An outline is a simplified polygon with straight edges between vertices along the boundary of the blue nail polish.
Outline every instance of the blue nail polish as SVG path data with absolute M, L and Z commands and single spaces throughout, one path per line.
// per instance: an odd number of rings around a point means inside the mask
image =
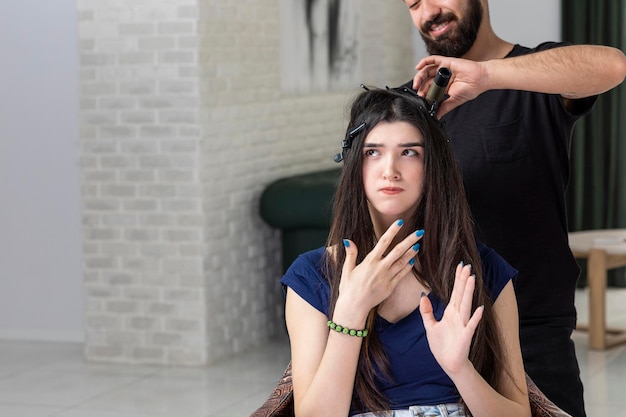
M 421 245 L 419 244 L 421 243 L 416 243 L 413 247 L 414 252 L 415 251 L 418 251 Z
M 464 262 L 462 260 L 460 263 L 462 267 L 464 266 Z
M 415 233 L 417 237 L 420 237 L 424 235 L 424 231 L 425 230 L 421 229 L 415 232 Z
M 408 263 L 409 263 L 409 265 L 413 266 L 415 263 L 415 259 L 413 258 L 411 258 Z
M 405 222 L 401 219 L 400 218 L 397 222 L 397 223 L 398 226 L 402 226 L 404 223 Z
M 349 247 L 350 246 L 350 242 L 346 239 L 343 239 L 343 243 L 345 247 Z

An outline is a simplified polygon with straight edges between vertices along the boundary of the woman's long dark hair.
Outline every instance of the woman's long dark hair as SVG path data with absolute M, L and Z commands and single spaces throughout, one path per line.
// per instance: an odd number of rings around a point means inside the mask
M 362 167 L 363 163 L 362 150 L 364 140 L 372 129 L 381 121 L 391 122 L 400 121 L 410 123 L 422 133 L 425 153 L 423 194 L 418 207 L 402 228 L 403 237 L 418 229 L 425 230 L 414 271 L 416 278 L 447 304 L 450 299 L 457 265 L 462 261 L 470 264 L 477 279 L 472 311 L 481 305 L 485 306 L 484 314 L 475 334 L 471 347 L 469 357 L 474 366 L 490 385 L 496 386 L 503 369 L 503 351 L 492 311 L 492 305 L 489 294 L 483 283 L 481 261 L 477 250 L 470 211 L 467 204 L 460 170 L 447 139 L 438 122 L 425 111 L 422 100 L 414 95 L 393 90 L 371 89 L 359 94 L 352 103 L 347 133 L 365 122 L 365 129 L 361 129 L 343 153 L 344 165 L 338 181 L 334 200 L 333 217 L 328 242 L 329 247 L 342 247 L 342 239 L 350 238 L 358 248 L 358 264 L 373 249 L 377 241 L 370 215 L 363 185 Z M 388 409 L 388 401 L 376 387 L 376 381 L 382 376 L 376 374 L 376 369 L 382 369 L 388 377 L 388 361 L 377 334 L 373 330 L 377 308 L 369 312 L 366 326 L 371 331 L 363 343 L 356 377 L 353 404 L 357 409 L 375 411 Z M 337 299 L 345 251 L 337 250 L 334 256 L 327 256 L 326 272 L 331 288 L 330 317 Z

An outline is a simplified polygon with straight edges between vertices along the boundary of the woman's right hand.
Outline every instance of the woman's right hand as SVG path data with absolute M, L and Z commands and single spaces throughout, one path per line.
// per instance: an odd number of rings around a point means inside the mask
M 342 275 L 339 290 L 339 300 L 345 301 L 351 306 L 360 308 L 367 314 L 369 310 L 379 304 L 391 295 L 396 286 L 401 279 L 409 275 L 414 264 L 419 246 L 415 244 L 423 236 L 423 231 L 413 232 L 388 252 L 390 245 L 399 231 L 402 227 L 403 222 L 399 220 L 390 226 L 380 238 L 376 245 L 360 264 L 356 265 L 358 249 L 354 243 L 348 239 L 344 240 L 346 256 L 342 271 Z
M 443 315 L 439 321 L 434 317 L 432 304 L 428 297 L 422 295 L 419 306 L 423 321 L 429 346 L 435 358 L 444 371 L 452 378 L 464 368 L 472 367 L 468 357 L 472 340 L 483 313 L 483 306 L 472 312 L 472 304 L 475 286 L 475 276 L 471 274 L 471 265 L 459 264 L 456 269 L 454 284 L 450 300 L 444 311 Z

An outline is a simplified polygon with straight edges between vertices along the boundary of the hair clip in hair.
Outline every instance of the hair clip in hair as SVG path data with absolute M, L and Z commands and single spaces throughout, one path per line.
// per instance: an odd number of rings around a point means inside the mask
M 405 94 L 412 97 L 420 111 L 427 115 L 435 121 L 442 130 L 445 124 L 444 121 L 437 119 L 436 115 L 440 102 L 445 100 L 445 91 L 449 83 L 452 73 L 449 68 L 440 67 L 425 97 L 419 96 L 417 91 L 409 87 L 407 85 L 395 88 L 386 87 L 387 90 Z M 334 155 L 334 161 L 338 163 L 344 160 L 344 153 L 346 149 L 350 148 L 354 138 L 367 124 L 363 123 L 350 131 L 342 142 L 342 151 Z M 371 91 L 368 87 L 360 83 L 360 87 L 367 91 Z
M 420 108 L 443 127 L 443 122 L 436 118 L 436 114 L 440 103 L 447 98 L 445 91 L 449 83 L 452 74 L 451 70 L 445 67 L 439 68 L 429 89 L 425 97 L 419 97 L 417 91 L 405 86 L 395 88 L 385 87 L 388 90 L 404 93 L 414 96 L 418 96 L 420 104 Z M 362 83 L 362 87 L 369 91 Z
M 349 132 L 346 138 L 342 140 L 342 152 L 336 154 L 333 159 L 337 163 L 341 162 L 344 158 L 344 150 L 351 147 L 352 141 L 357 134 L 366 127 L 366 123 L 361 123 L 360 125 L 350 131 Z

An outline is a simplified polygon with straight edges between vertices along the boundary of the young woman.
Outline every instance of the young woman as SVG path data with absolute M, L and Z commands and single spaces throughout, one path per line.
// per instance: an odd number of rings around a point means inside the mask
M 287 288 L 286 319 L 291 345 L 295 416 L 371 416 L 375 415 L 412 416 L 531 416 L 519 341 L 517 308 L 512 282 L 517 272 L 492 250 L 476 242 L 460 175 L 449 144 L 438 122 L 428 112 L 422 99 L 408 92 L 373 89 L 359 94 L 353 102 L 343 150 L 335 159 L 344 161 L 335 196 L 332 225 L 327 246 L 299 256 L 280 281 Z

